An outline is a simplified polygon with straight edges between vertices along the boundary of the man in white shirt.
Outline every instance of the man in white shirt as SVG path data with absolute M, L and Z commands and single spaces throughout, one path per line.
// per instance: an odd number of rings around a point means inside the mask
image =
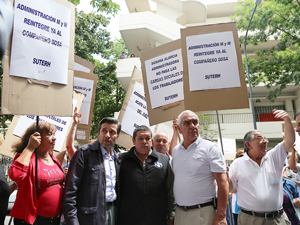
M 253 224 L 257 225 L 286 224 L 286 220 L 287 218 L 282 209 L 283 199 L 283 194 L 282 171 L 287 153 L 291 148 L 295 141 L 295 136 L 293 127 L 289 115 L 285 111 L 276 109 L 272 111 L 276 119 L 283 119 L 284 122 L 285 132 L 283 141 L 277 145 L 271 150 L 267 152 L 267 146 L 268 140 L 261 132 L 256 130 L 250 131 L 244 136 L 244 157 L 234 161 L 231 165 L 229 170 L 230 188 L 237 186 L 238 200 L 238 204 L 241 208 L 238 219 L 238 224 L 245 224 L 249 225 Z
M 174 181 L 174 195 L 177 205 L 175 213 L 175 225 L 195 225 L 226 224 L 226 209 L 228 197 L 228 184 L 227 180 L 225 159 L 221 151 L 215 143 L 204 139 L 199 136 L 199 120 L 197 115 L 189 109 L 181 113 L 178 117 L 178 127 L 179 131 L 183 136 L 183 141 L 173 149 L 172 160 L 172 166 L 175 178 Z M 215 179 L 218 186 L 218 205 L 214 204 L 216 194 Z
M 164 154 L 167 156 L 168 156 L 170 163 L 172 159 L 172 158 L 170 154 L 168 153 L 168 149 L 170 145 L 169 138 L 169 137 L 167 133 L 163 131 L 156 132 L 153 136 L 152 140 L 153 146 L 157 152 Z

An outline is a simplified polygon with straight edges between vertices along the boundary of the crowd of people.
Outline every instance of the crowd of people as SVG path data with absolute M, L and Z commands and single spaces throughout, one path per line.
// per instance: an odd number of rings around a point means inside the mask
M 267 152 L 268 140 L 261 131 L 255 130 L 246 133 L 244 139 L 244 150 L 237 151 L 236 158 L 229 168 L 223 155 L 217 144 L 199 135 L 199 118 L 193 111 L 184 110 L 173 123 L 173 136 L 171 140 L 166 132 L 160 131 L 153 135 L 149 127 L 142 125 L 136 128 L 132 135 L 133 147 L 126 152 L 118 154 L 113 147 L 120 135 L 121 125 L 116 118 L 104 117 L 98 124 L 98 141 L 82 146 L 76 151 L 74 147 L 74 135 L 81 116 L 75 109 L 73 121 L 67 140 L 67 150 L 71 160 L 68 170 L 63 170 L 59 161 L 52 152 L 55 144 L 55 126 L 45 122 L 39 122 L 39 132 L 35 131 L 35 124 L 28 128 L 21 140 L 13 146 L 16 155 L 9 171 L 10 178 L 16 183 L 18 190 L 16 201 L 10 214 L 14 219 L 14 224 L 32 224 L 36 221 L 40 224 L 48 224 L 143 225 L 150 225 L 237 224 L 300 224 L 298 213 L 300 205 L 299 193 L 300 181 L 300 167 L 297 163 L 298 157 L 294 146 L 295 134 L 291 119 L 284 110 L 273 110 L 274 117 L 284 121 L 284 140 Z M 300 112 L 295 115 L 297 130 L 300 134 Z M 35 174 L 36 156 L 33 151 L 37 148 L 38 175 L 37 184 Z M 233 220 L 228 219 L 228 204 L 233 214 Z M 178 143 L 178 130 L 184 139 Z M 6 186 L 6 193 L 11 190 Z

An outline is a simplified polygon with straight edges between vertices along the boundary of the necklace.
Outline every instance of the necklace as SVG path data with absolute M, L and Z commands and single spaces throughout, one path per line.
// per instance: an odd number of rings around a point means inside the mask
M 48 154 L 47 153 L 47 157 L 44 157 L 39 154 L 37 155 L 41 158 L 39 159 L 45 160 L 48 164 L 49 162 Z

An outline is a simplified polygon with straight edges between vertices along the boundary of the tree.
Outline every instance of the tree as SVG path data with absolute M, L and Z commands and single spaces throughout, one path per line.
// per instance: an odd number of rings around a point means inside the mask
M 75 44 L 74 51 L 75 49 L 75 54 L 93 63 L 95 62 L 94 55 L 99 55 L 104 56 L 103 53 L 110 49 L 112 44 L 110 38 L 110 34 L 107 30 L 103 29 L 109 25 L 110 19 L 100 14 L 97 14 L 93 12 L 87 14 L 82 11 L 78 12 L 76 8 L 75 29 Z
M 249 71 L 251 75 L 251 82 L 254 87 L 261 82 L 268 88 L 274 86 L 278 87 L 274 91 L 270 91 L 267 96 L 269 100 L 274 101 L 276 97 L 280 95 L 283 89 L 289 84 L 299 85 L 300 81 L 300 66 L 299 62 L 300 58 L 300 38 L 299 34 L 300 18 L 300 0 L 267 0 L 269 1 L 264 1 L 258 6 L 251 23 L 247 40 L 247 44 L 257 45 L 260 43 L 269 41 L 273 38 L 278 41 L 274 47 L 260 51 L 256 49 L 255 53 L 258 57 L 258 59 L 248 57 L 249 67 Z M 237 23 L 237 28 L 241 33 L 245 33 L 255 5 L 253 0 L 239 0 L 234 10 L 235 14 L 230 18 Z M 241 45 L 244 45 L 244 41 L 245 37 L 242 34 L 239 39 Z
M 98 74 L 98 79 L 96 92 L 95 103 L 93 111 L 93 116 L 91 132 L 91 137 L 96 139 L 98 130 L 98 123 L 102 118 L 107 117 L 113 117 L 115 112 L 120 111 L 123 101 L 125 97 L 125 91 L 117 79 L 116 74 L 116 66 L 115 62 L 110 62 L 106 65 L 102 63 L 97 60 L 95 68 L 94 73 Z
M 118 39 L 116 37 L 112 44 L 110 49 L 107 49 L 104 53 L 104 58 L 105 58 L 111 61 L 116 62 L 119 58 L 120 55 L 123 51 L 128 57 L 129 53 L 128 50 L 125 45 L 124 40 L 122 38 Z
M 211 128 L 210 125 L 215 124 L 216 124 L 216 120 L 212 115 L 198 114 L 197 114 L 199 121 L 199 132 L 200 136 L 204 136 L 210 138 L 211 140 L 215 139 L 218 133 L 218 130 L 214 129 Z

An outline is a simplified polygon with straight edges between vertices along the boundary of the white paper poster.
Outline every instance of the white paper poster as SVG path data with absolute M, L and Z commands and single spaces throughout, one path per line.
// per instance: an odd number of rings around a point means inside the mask
M 188 67 L 190 91 L 206 90 L 213 89 L 228 88 L 239 87 L 241 86 L 239 74 L 238 64 L 235 45 L 232 31 L 223 32 L 206 34 L 189 36 L 186 37 Z
M 66 117 L 46 116 L 39 116 L 39 121 L 45 121 L 52 124 L 56 127 L 57 130 L 55 134 L 56 139 L 55 144 L 54 150 L 59 151 L 59 152 L 62 150 L 63 144 L 67 134 L 67 131 L 69 127 L 72 120 L 72 117 Z M 20 117 L 16 126 L 13 132 L 13 134 L 17 136 L 22 137 L 25 132 L 29 126 L 36 122 L 36 116 L 28 115 L 26 116 L 20 116 Z M 73 112 L 77 101 L 73 100 Z
M 92 97 L 94 81 L 92 80 L 82 78 L 74 77 L 73 89 L 84 94 L 85 96 L 82 103 L 80 111 L 80 113 L 82 113 L 80 124 L 83 124 L 88 125 L 89 118 L 90 114 L 90 110 Z
M 74 70 L 82 71 L 87 73 L 91 73 L 92 72 L 91 69 L 88 68 L 76 62 L 74 62 Z
M 28 78 L 32 78 L 40 80 L 63 84 L 67 84 L 68 74 L 68 67 L 70 40 L 70 9 L 51 0 L 15 0 L 14 15 L 14 22 L 10 66 L 10 75 Z
M 155 126 L 151 126 L 149 125 L 148 112 L 146 104 L 146 100 L 143 85 L 137 82 L 136 81 L 129 101 L 121 123 L 121 130 L 126 133 L 132 136 L 135 128 L 141 125 L 145 125 L 149 127 L 153 134 Z
M 171 103 L 180 101 L 184 99 L 183 88 L 183 69 L 181 48 L 173 51 L 156 57 L 145 61 L 145 65 L 146 71 L 147 81 L 152 109 L 166 105 Z
M 235 154 L 236 152 L 236 141 L 235 139 L 223 138 L 222 137 L 222 141 L 224 153 L 228 153 Z M 218 137 L 218 145 L 221 150 L 221 148 L 220 139 Z
M 300 152 L 300 137 L 298 133 L 298 132 L 295 131 L 295 149 L 299 154 Z M 283 134 L 284 136 L 284 133 Z

